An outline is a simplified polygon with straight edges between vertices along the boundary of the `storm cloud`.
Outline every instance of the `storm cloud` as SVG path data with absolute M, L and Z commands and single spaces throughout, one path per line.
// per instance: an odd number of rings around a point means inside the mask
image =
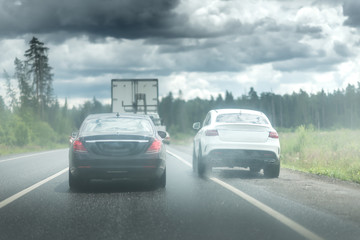
M 345 20 L 345 25 L 346 25 L 359 28 L 360 26 L 360 16 L 359 12 L 360 6 L 360 2 L 356 0 L 345 0 L 343 7 L 344 15 L 348 17 L 346 21 Z
M 0 68 L 9 71 L 15 57 L 21 58 L 31 37 L 36 36 L 48 46 L 50 63 L 54 71 L 54 85 L 56 95 L 61 98 L 79 96 L 108 98 L 111 78 L 161 78 L 160 95 L 182 90 L 184 98 L 206 97 L 223 93 L 227 90 L 236 89 L 240 95 L 252 86 L 259 91 L 277 91 L 281 93 L 291 91 L 299 87 L 305 89 L 301 82 L 322 88 L 331 87 L 342 87 L 356 79 L 356 68 L 350 63 L 358 61 L 360 50 L 358 35 L 360 4 L 355 0 L 308 0 L 290 1 L 276 0 L 262 1 L 180 0 L 41 0 L 0 0 L 0 49 L 5 55 L 0 56 Z
M 0 3 L 0 28 L 3 36 L 19 35 L 28 33 L 37 34 L 54 33 L 59 32 L 77 34 L 82 34 L 106 37 L 107 36 L 123 38 L 143 38 L 151 36 L 158 36 L 171 34 L 168 28 L 173 25 L 172 21 L 179 21 L 180 16 L 175 15 L 172 11 L 178 4 L 180 0 L 149 0 L 145 1 L 139 0 L 105 0 L 101 1 L 95 0 L 64 0 L 60 1 L 54 0 L 2 0 Z

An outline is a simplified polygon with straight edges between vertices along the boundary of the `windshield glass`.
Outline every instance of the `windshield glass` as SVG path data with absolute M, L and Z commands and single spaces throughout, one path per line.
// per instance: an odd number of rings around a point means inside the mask
M 161 121 L 160 118 L 156 118 L 152 116 L 150 116 L 152 121 L 153 121 L 154 125 L 156 126 L 160 126 L 161 125 Z
M 152 134 L 153 130 L 151 125 L 149 121 L 144 119 L 122 118 L 107 118 L 105 119 L 92 119 L 87 121 L 84 125 L 81 131 L 82 134 L 87 135 L 95 132 L 98 133 L 130 133 L 134 134 L 137 133 L 148 134 Z
M 262 124 L 269 124 L 267 120 L 261 116 L 252 114 L 232 113 L 228 113 L 230 114 L 222 114 L 217 116 L 216 121 L 216 122 L 221 123 L 243 123 Z

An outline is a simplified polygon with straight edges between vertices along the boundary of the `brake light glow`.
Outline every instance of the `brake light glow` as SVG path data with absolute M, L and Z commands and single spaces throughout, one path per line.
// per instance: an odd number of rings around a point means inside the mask
M 269 132 L 269 138 L 273 138 L 278 139 L 279 137 L 277 132 Z
M 162 141 L 155 139 L 147 150 L 147 153 L 158 153 L 161 149 L 162 145 Z
M 84 146 L 81 141 L 77 140 L 75 142 L 74 140 L 73 147 L 73 148 L 75 152 L 87 152 L 87 150 Z
M 216 129 L 214 130 L 206 130 L 205 133 L 206 136 L 218 136 L 219 135 L 217 130 Z
M 91 168 L 91 166 L 78 166 L 78 168 L 87 169 Z

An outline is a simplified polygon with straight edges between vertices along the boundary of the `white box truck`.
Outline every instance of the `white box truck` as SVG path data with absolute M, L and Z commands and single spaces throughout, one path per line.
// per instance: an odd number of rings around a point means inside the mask
M 111 104 L 112 112 L 125 113 L 132 113 L 145 114 L 150 116 L 154 123 L 157 129 L 166 132 L 166 126 L 162 125 L 160 118 L 158 114 L 158 108 L 159 102 L 158 97 L 159 93 L 158 86 L 158 79 L 112 79 L 111 84 Z M 164 140 L 165 143 L 170 143 L 170 136 L 167 132 L 167 136 Z
M 158 97 L 159 93 L 158 86 L 158 79 L 112 79 L 111 84 L 111 100 L 112 112 L 127 113 L 139 113 L 143 114 L 154 113 L 158 113 Z

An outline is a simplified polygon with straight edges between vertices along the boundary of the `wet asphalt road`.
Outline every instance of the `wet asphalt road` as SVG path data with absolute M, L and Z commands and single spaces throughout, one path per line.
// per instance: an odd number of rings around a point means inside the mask
M 354 215 L 348 217 L 311 203 L 311 196 L 304 196 L 305 192 L 295 198 L 286 196 L 283 192 L 275 188 L 282 180 L 290 189 L 292 184 L 287 175 L 280 175 L 279 179 L 266 179 L 260 174 L 251 174 L 245 169 L 225 170 L 215 170 L 209 177 L 199 178 L 193 173 L 191 167 L 191 150 L 169 146 L 167 160 L 167 185 L 165 189 L 154 189 L 141 183 L 111 182 L 93 182 L 90 187 L 80 192 L 69 191 L 67 176 L 67 149 L 47 152 L 5 157 L 0 157 L 0 240 L 15 239 L 277 239 L 360 239 L 360 220 Z

